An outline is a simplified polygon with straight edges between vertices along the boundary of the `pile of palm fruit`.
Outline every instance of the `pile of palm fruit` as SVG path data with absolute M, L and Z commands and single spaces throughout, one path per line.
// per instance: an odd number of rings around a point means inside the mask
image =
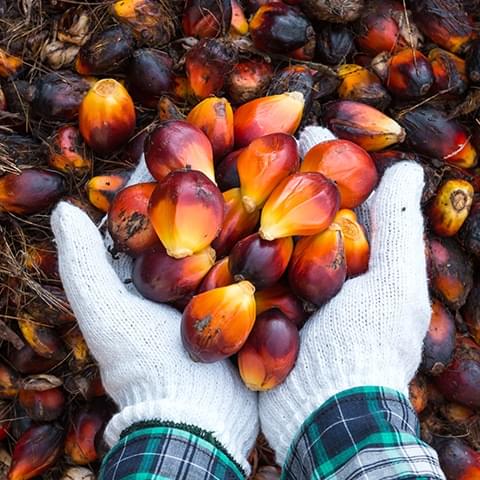
M 476 169 L 480 140 L 480 49 L 478 0 L 225 0 L 75 0 L 0 0 L 0 478 L 95 479 L 105 450 L 101 433 L 116 407 L 105 394 L 96 365 L 81 334 L 62 287 L 49 220 L 52 209 L 61 198 L 83 208 L 111 239 L 111 254 L 133 257 L 132 283 L 149 300 L 171 303 L 183 313 L 181 329 L 184 346 L 194 360 L 211 362 L 232 356 L 248 389 L 274 389 L 292 370 L 299 349 L 298 332 L 311 313 L 339 292 L 345 280 L 368 269 L 369 246 L 365 230 L 353 210 L 365 201 L 389 166 L 400 160 L 416 161 L 424 167 L 426 184 L 422 200 L 426 229 L 426 250 L 432 300 L 432 317 L 419 372 L 411 385 L 411 400 L 420 417 L 423 438 L 436 449 L 448 480 L 467 480 L 480 475 L 480 287 L 480 170 Z M 281 472 L 261 435 L 250 457 L 256 480 L 278 479 Z M 294 137 L 307 125 L 327 126 L 336 136 L 306 152 L 300 150 Z M 127 187 L 128 179 L 143 154 L 153 181 Z M 219 312 L 232 308 L 231 323 L 224 323 Z M 269 349 L 273 338 L 283 348 Z

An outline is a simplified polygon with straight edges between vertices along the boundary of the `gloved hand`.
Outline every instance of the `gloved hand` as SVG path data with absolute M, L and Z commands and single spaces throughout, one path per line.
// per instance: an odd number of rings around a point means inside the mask
M 375 194 L 367 202 L 367 215 L 363 215 L 371 233 L 371 257 L 367 274 L 347 281 L 340 293 L 315 313 L 302 329 L 299 354 L 296 365 L 283 384 L 271 391 L 260 394 L 259 405 L 261 428 L 276 453 L 276 460 L 281 466 L 285 460 L 289 446 L 305 420 L 330 397 L 342 391 L 358 386 L 378 386 L 389 387 L 408 395 L 408 385 L 420 364 L 423 341 L 430 321 L 430 305 L 428 293 L 423 225 L 420 202 L 424 181 L 423 169 L 417 163 L 400 162 L 387 170 Z M 305 152 L 314 145 L 329 138 L 324 129 L 309 128 L 301 137 L 301 151 Z
M 52 213 L 51 223 L 58 249 L 60 273 L 67 296 L 92 354 L 98 362 L 104 387 L 119 407 L 119 411 L 108 424 L 105 433 L 105 440 L 111 447 L 117 442 L 122 431 L 136 422 L 154 420 L 173 422 L 179 425 L 199 428 L 211 433 L 248 475 L 250 469 L 247 456 L 255 441 L 258 431 L 257 395 L 245 388 L 236 370 L 229 361 L 206 364 L 194 363 L 183 348 L 180 333 L 181 315 L 173 308 L 146 300 L 139 296 L 132 285 L 127 286 L 122 282 L 131 275 L 131 260 L 123 254 L 117 261 L 112 259 L 97 228 L 83 211 L 62 201 Z M 142 160 L 129 184 L 152 180 Z

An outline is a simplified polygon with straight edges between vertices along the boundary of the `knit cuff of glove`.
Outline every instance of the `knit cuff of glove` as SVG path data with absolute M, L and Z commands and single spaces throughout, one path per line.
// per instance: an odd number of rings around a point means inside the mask
M 144 402 L 125 407 L 111 419 L 106 428 L 104 436 L 106 443 L 111 447 L 117 443 L 123 433 L 133 426 L 146 422 L 176 427 L 188 431 L 205 439 L 212 438 L 216 440 L 215 445 L 231 458 L 248 477 L 252 468 L 247 460 L 247 456 L 254 440 L 250 438 L 246 431 L 236 430 L 234 435 L 226 429 L 224 424 L 219 424 L 214 412 L 208 412 L 208 406 L 182 405 L 177 402 L 167 399 L 162 400 Z

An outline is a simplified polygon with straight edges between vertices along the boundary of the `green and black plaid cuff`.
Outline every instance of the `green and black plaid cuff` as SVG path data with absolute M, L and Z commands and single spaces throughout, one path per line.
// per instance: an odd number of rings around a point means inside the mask
M 282 475 L 283 480 L 304 480 L 308 479 L 341 480 L 380 479 L 384 480 L 427 479 L 445 479 L 440 468 L 437 455 L 433 449 L 420 440 L 418 419 L 409 402 L 402 394 L 394 390 L 378 387 L 359 387 L 342 392 L 330 398 L 305 421 L 290 448 Z

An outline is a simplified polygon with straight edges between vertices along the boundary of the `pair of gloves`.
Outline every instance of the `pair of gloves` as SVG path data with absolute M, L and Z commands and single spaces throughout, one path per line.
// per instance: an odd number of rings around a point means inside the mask
M 84 212 L 63 201 L 53 212 L 51 222 L 58 248 L 60 273 L 66 293 L 91 352 L 98 362 L 105 389 L 119 407 L 119 412 L 110 421 L 105 432 L 105 440 L 111 447 L 117 442 L 122 431 L 138 421 L 159 420 L 196 426 L 212 434 L 248 474 L 250 468 L 246 458 L 254 444 L 260 426 L 276 455 L 279 465 L 284 462 L 289 446 L 305 419 L 331 396 L 349 388 L 367 385 L 389 387 L 408 395 L 408 385 L 420 363 L 423 341 L 430 319 L 430 313 L 420 200 L 424 184 L 422 167 L 413 163 L 401 162 L 387 170 L 377 190 L 357 213 L 369 232 L 371 244 L 371 255 L 368 273 L 348 280 L 339 294 L 312 315 L 300 333 L 301 343 L 296 365 L 284 383 L 271 391 L 258 394 L 247 390 L 229 360 L 208 364 L 194 363 L 183 348 L 180 335 L 181 314 L 171 307 L 146 300 L 127 281 L 131 274 L 131 260 L 124 255 L 115 261 L 107 251 L 110 238 L 105 240 Z M 300 137 L 299 147 L 302 154 L 319 142 L 334 138 L 329 131 L 318 127 L 307 127 Z M 142 160 L 129 184 L 152 180 Z

